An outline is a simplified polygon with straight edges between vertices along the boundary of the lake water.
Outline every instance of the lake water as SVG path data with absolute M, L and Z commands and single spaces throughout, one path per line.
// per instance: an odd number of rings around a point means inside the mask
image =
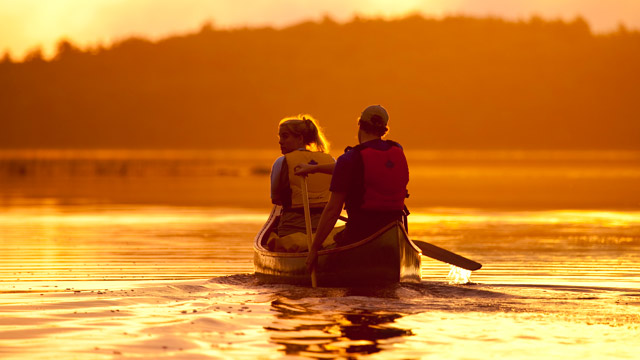
M 410 236 L 448 249 L 484 264 L 465 285 L 454 283 L 448 265 L 423 257 L 422 283 L 376 288 L 316 288 L 259 284 L 253 275 L 253 238 L 269 215 L 268 168 L 278 153 L 237 151 L 218 152 L 158 151 L 3 151 L 0 160 L 0 359 L 101 359 L 124 358 L 163 359 L 278 359 L 282 358 L 477 359 L 493 358 L 636 359 L 640 346 L 640 153 L 630 152 L 408 152 L 411 169 Z

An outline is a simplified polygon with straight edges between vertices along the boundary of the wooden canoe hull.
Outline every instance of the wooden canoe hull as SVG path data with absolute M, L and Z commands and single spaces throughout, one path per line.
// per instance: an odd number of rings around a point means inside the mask
M 319 251 L 316 270 L 318 285 L 322 286 L 343 287 L 382 285 L 401 282 L 420 282 L 420 250 L 409 239 L 400 221 L 389 224 L 371 236 L 356 243 L 337 248 Z M 255 240 L 254 249 L 254 261 L 255 273 L 261 282 L 310 285 L 310 275 L 306 269 L 306 261 L 307 253 L 282 253 L 269 251 L 262 245 L 274 227 L 279 214 L 280 209 L 274 208 L 269 219 Z

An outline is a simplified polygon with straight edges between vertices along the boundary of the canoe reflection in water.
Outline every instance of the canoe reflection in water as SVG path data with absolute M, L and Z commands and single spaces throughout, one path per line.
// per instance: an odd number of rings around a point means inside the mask
M 377 353 L 397 342 L 402 341 L 402 337 L 414 335 L 411 330 L 398 328 L 390 325 L 403 315 L 394 313 L 377 311 L 363 310 L 346 313 L 316 313 L 299 305 L 287 303 L 281 300 L 274 300 L 271 304 L 272 309 L 277 313 L 275 323 L 265 329 L 272 332 L 270 339 L 273 343 L 284 346 L 282 350 L 287 355 L 329 358 L 355 358 L 360 355 L 364 355 Z

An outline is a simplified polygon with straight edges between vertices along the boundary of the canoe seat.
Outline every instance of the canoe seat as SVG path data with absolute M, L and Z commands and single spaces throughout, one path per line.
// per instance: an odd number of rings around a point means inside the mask
M 307 236 L 304 232 L 298 232 L 281 237 L 278 236 L 274 230 L 269 235 L 265 246 L 269 251 L 280 252 L 290 252 L 299 253 L 308 251 Z M 335 248 L 336 246 L 334 239 L 335 234 L 343 230 L 344 226 L 335 227 L 324 242 L 321 249 L 326 249 Z

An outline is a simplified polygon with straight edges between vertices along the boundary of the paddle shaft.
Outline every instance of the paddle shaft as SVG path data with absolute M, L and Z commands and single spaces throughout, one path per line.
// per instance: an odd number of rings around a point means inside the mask
M 311 251 L 313 240 L 312 226 L 311 221 L 309 200 L 308 195 L 307 176 L 302 176 L 302 194 L 304 211 L 306 230 L 307 235 L 308 251 Z M 315 268 L 311 272 L 311 277 L 312 287 L 317 287 L 317 280 Z
M 422 255 L 459 267 L 467 270 L 474 271 L 479 269 L 483 266 L 481 264 L 447 250 L 426 242 L 417 240 L 413 240 L 411 241 L 422 250 Z M 339 215 L 339 219 L 347 222 L 348 218 Z

